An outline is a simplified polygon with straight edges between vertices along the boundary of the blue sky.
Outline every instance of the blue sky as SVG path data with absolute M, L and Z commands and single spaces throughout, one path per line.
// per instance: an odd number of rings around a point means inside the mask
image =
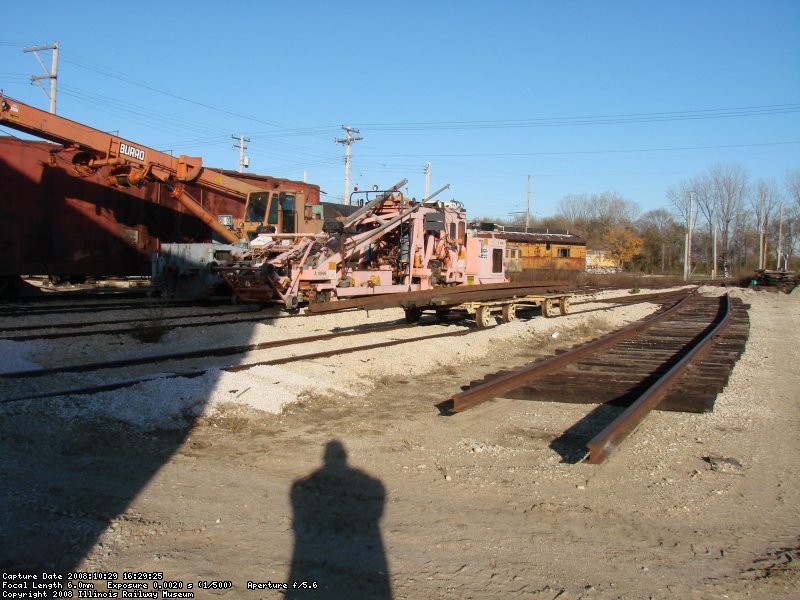
M 423 197 L 425 162 L 431 162 L 431 192 L 448 183 L 452 187 L 439 197 L 463 201 L 471 216 L 507 217 L 526 208 L 527 176 L 532 178 L 531 209 L 533 216 L 551 215 L 564 195 L 615 192 L 649 210 L 668 206 L 666 189 L 719 163 L 739 163 L 753 180 L 772 179 L 781 185 L 788 170 L 800 168 L 800 2 L 794 0 L 648 1 L 416 1 L 395 2 L 339 1 L 138 2 L 47 1 L 5 4 L 0 25 L 0 86 L 5 94 L 47 110 L 48 98 L 29 78 L 45 72 L 25 47 L 59 41 L 58 114 L 159 149 L 203 157 L 205 165 L 236 169 L 239 161 L 232 134 L 248 136 L 249 171 L 319 183 L 328 200 L 341 200 L 344 182 L 344 146 L 333 141 L 344 136 L 342 125 L 356 127 L 364 139 L 353 144 L 351 185 L 384 187 L 408 177 L 408 195 Z M 50 53 L 40 54 L 49 67 Z

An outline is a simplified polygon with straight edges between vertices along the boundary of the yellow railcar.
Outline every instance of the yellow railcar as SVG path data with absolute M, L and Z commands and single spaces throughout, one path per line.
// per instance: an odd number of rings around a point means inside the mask
M 583 272 L 586 267 L 586 239 L 567 230 L 528 228 L 509 226 L 500 226 L 490 223 L 481 223 L 479 228 L 486 231 L 494 231 L 496 236 L 506 240 L 506 271 L 514 278 L 528 278 L 532 275 L 537 276 L 549 276 Z

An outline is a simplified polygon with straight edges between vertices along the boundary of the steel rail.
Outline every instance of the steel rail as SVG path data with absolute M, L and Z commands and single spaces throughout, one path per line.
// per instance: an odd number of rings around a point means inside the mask
M 14 332 L 33 331 L 41 329 L 64 329 L 73 328 L 77 329 L 107 325 L 117 325 L 129 323 L 140 323 L 154 320 L 154 317 L 136 317 L 134 318 L 70 322 L 48 323 L 33 325 L 7 326 L 0 325 L 0 334 L 8 332 Z M 220 311 L 184 314 L 178 315 L 158 315 L 157 320 L 173 320 L 212 317 L 222 317 L 236 315 L 251 315 L 255 313 L 261 313 L 261 308 L 249 309 Z M 149 306 L 142 309 L 151 310 Z
M 6 379 L 23 378 L 30 378 L 67 373 L 76 373 L 93 371 L 148 364 L 158 362 L 174 360 L 183 360 L 216 356 L 226 356 L 311 342 L 324 341 L 341 337 L 380 333 L 419 326 L 439 325 L 438 320 L 423 324 L 400 324 L 381 326 L 279 340 L 246 345 L 211 348 L 182 352 L 108 361 L 20 371 L 0 373 L 0 378 Z
M 268 366 L 279 365 L 306 360 L 310 360 L 358 352 L 385 348 L 402 344 L 448 337 L 457 337 L 471 334 L 479 331 L 472 329 L 439 333 L 415 338 L 409 338 L 380 342 L 345 348 L 311 353 L 224 367 L 218 370 L 229 372 L 239 372 L 259 366 Z M 190 378 L 200 377 L 211 369 L 197 369 L 190 371 L 153 375 L 93 386 L 58 390 L 4 399 L 0 400 L 0 404 L 7 404 L 22 401 L 34 400 L 75 395 L 87 395 L 131 387 L 138 384 L 161 379 Z
M 306 314 L 317 314 L 352 309 L 374 310 L 386 308 L 419 308 L 454 305 L 469 301 L 480 301 L 505 299 L 551 291 L 563 293 L 568 287 L 561 282 L 553 281 L 534 283 L 502 283 L 440 287 L 428 290 L 370 295 L 364 297 L 327 302 L 311 303 L 306 309 Z
M 190 316 L 164 317 L 134 319 L 119 321 L 119 323 L 142 323 L 135 327 L 124 327 L 104 329 L 94 329 L 83 331 L 65 331 L 39 334 L 30 332 L 53 328 L 64 329 L 71 328 L 81 330 L 109 324 L 108 322 L 77 324 L 65 323 L 22 328 L 28 334 L 4 335 L 5 331 L 13 331 L 14 328 L 0 329 L 0 339 L 12 341 L 23 341 L 85 337 L 99 335 L 117 335 L 130 333 L 153 327 L 173 329 L 255 322 L 269 321 L 280 317 L 267 316 L 262 314 L 258 316 L 247 316 L 240 318 L 218 319 L 193 322 L 156 325 L 152 325 L 153 321 L 162 321 L 185 320 L 206 317 L 200 316 L 196 317 Z M 217 314 L 222 317 L 222 312 Z
M 691 291 L 686 296 L 671 307 L 646 320 L 634 323 L 620 330 L 606 335 L 559 355 L 529 364 L 479 384 L 455 395 L 437 407 L 445 414 L 458 413 L 520 387 L 561 368 L 570 363 L 634 336 L 671 316 L 681 308 L 695 292 Z
M 624 296 L 620 296 L 605 298 L 591 299 L 581 302 L 609 303 L 628 304 L 653 301 L 651 302 L 657 302 L 663 300 L 669 301 L 672 298 L 684 295 L 690 290 L 684 289 L 680 290 L 676 290 L 652 293 L 648 294 L 631 294 Z M 697 285 L 695 287 L 691 289 L 697 289 Z
M 146 307 L 145 302 L 129 303 L 122 303 L 114 304 L 112 300 L 108 302 L 88 302 L 84 304 L 73 304 L 62 306 L 55 305 L 55 303 L 45 303 L 37 305 L 26 304 L 22 304 L 0 309 L 0 317 L 10 317 L 57 314 L 81 314 L 89 312 L 102 312 L 118 310 L 134 310 Z
M 607 426 L 586 444 L 589 452 L 586 462 L 596 464 L 604 462 L 626 437 L 632 433 L 651 411 L 655 409 L 675 382 L 685 373 L 691 363 L 701 358 L 710 348 L 716 338 L 724 332 L 731 322 L 731 298 L 727 293 L 720 299 L 722 315 L 715 318 L 716 325 L 701 339 L 696 342 L 690 351 Z
M 94 313 L 116 311 L 146 310 L 152 308 L 152 299 L 143 298 L 141 302 L 125 303 L 115 303 L 114 299 L 97 302 L 82 302 L 60 305 L 55 301 L 38 304 L 28 303 L 11 306 L 7 304 L 0 304 L 0 317 L 14 318 L 21 316 L 35 316 L 55 314 L 62 315 L 79 315 L 87 313 Z M 166 309 L 192 308 L 198 306 L 230 306 L 230 298 L 223 298 L 201 301 L 179 300 L 171 299 L 162 305 Z

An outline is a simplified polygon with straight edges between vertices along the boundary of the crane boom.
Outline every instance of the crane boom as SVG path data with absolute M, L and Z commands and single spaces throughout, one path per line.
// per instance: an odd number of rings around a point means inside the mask
M 202 158 L 183 155 L 176 157 L 117 136 L 33 107 L 0 94 L 0 124 L 61 145 L 67 150 L 74 151 L 72 162 L 77 174 L 87 176 L 104 167 L 110 167 L 109 184 L 119 187 L 137 186 L 149 181 L 159 182 L 168 186 L 171 195 L 192 213 L 230 243 L 237 243 L 242 236 L 219 222 L 218 217 L 205 209 L 185 190 L 184 184 L 189 184 L 249 203 L 254 200 L 266 204 L 269 192 L 232 177 L 203 167 Z

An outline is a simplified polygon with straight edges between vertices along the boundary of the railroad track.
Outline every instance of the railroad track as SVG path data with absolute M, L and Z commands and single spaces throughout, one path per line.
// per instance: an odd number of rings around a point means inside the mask
M 0 307 L 0 317 L 9 317 L 39 315 L 68 314 L 82 314 L 121 310 L 133 310 L 145 308 L 153 303 L 152 299 L 143 298 L 135 301 L 122 301 L 114 298 L 100 299 L 93 298 L 89 299 L 84 298 L 71 301 L 59 300 L 54 300 L 46 302 L 29 302 L 5 304 Z M 183 303 L 184 306 L 189 303 Z
M 15 341 L 25 341 L 83 337 L 95 335 L 135 334 L 145 328 L 156 328 L 171 329 L 213 326 L 297 317 L 294 313 L 265 312 L 257 305 L 246 305 L 232 307 L 228 304 L 217 305 L 213 310 L 209 310 L 214 304 L 204 303 L 200 305 L 183 302 L 165 302 L 146 299 L 136 302 L 122 302 L 113 298 L 103 301 L 92 297 L 76 303 L 65 303 L 55 300 L 45 304 L 18 304 L 0 310 L 0 339 Z M 613 298 L 572 303 L 576 305 L 592 302 L 623 304 L 648 301 L 667 302 L 670 296 L 684 292 L 672 292 L 659 294 L 622 296 Z M 377 308 L 371 304 L 393 304 L 384 298 L 367 298 L 356 303 L 364 303 L 366 308 Z M 42 323 L 21 325 L 16 324 L 19 317 L 40 319 Z M 126 318 L 119 318 L 113 315 L 102 317 L 103 312 L 124 312 Z M 57 322 L 50 321 L 52 314 L 62 318 Z M 529 312 L 529 308 L 521 306 L 519 312 Z M 86 319 L 87 314 L 91 316 L 91 320 Z
M 50 368 L 0 373 L 0 402 L 79 394 L 90 394 L 124 388 L 158 377 L 197 377 L 213 369 L 237 371 L 260 365 L 275 365 L 385 347 L 397 344 L 441 337 L 466 335 L 480 331 L 462 315 L 453 312 L 449 317 L 423 320 L 419 325 L 423 328 L 433 326 L 470 325 L 456 330 L 445 330 L 429 335 L 427 329 L 420 329 L 420 335 L 387 342 L 368 342 L 331 350 L 315 350 L 321 344 L 330 344 L 341 338 L 371 334 L 380 334 L 407 329 L 412 330 L 418 325 L 405 323 L 355 328 L 351 330 L 335 330 L 329 333 L 256 343 L 221 346 L 209 346 L 200 350 L 172 352 L 99 362 L 74 362 Z M 23 341 L 47 339 L 59 339 L 66 356 L 70 349 L 69 338 L 81 336 L 98 336 L 134 331 L 144 326 L 97 330 L 90 324 L 49 324 L 47 327 L 87 325 L 88 331 L 69 331 L 43 334 L 35 329 L 39 326 L 18 326 L 16 333 L 22 335 L 6 335 L 0 339 Z M 168 328 L 273 320 L 256 310 L 253 316 L 234 314 L 230 320 L 218 318 L 180 325 L 170 324 Z M 274 357 L 277 352 L 290 355 L 240 364 L 244 356 L 251 358 L 253 353 L 267 353 Z M 539 308 L 534 314 L 529 310 L 520 310 L 520 315 L 538 315 Z M 104 321 L 104 326 L 118 322 L 130 323 L 130 320 Z M 191 315 L 175 315 L 174 319 L 186 319 Z M 276 318 L 306 318 L 284 315 Z M 224 328 L 218 337 L 225 339 Z M 641 301 L 653 301 L 642 296 Z
M 230 299 L 216 299 L 197 301 L 151 298 L 144 298 L 129 300 L 125 300 L 114 298 L 101 299 L 95 298 L 77 298 L 70 300 L 65 299 L 36 302 L 21 302 L 0 304 L 0 317 L 25 317 L 37 315 L 80 315 L 101 313 L 113 311 L 131 311 L 151 309 L 155 306 L 165 309 L 189 309 L 199 307 L 219 307 L 223 308 L 231 306 Z
M 698 288 L 696 286 L 689 288 L 685 288 L 647 294 L 630 294 L 604 298 L 594 298 L 590 295 L 587 300 L 579 301 L 581 302 L 573 301 L 573 305 L 588 303 L 630 304 L 646 302 L 654 302 L 661 303 L 678 301 L 687 295 L 690 291 L 694 291 Z
M 716 396 L 725 386 L 732 367 L 743 351 L 749 329 L 749 321 L 744 304 L 726 294 L 718 298 L 704 297 L 694 293 L 648 319 L 574 348 L 562 354 L 530 363 L 518 369 L 491 374 L 479 381 L 472 382 L 467 389 L 439 405 L 444 414 L 452 415 L 497 397 L 624 406 L 617 418 L 584 445 L 589 451 L 578 453 L 590 463 L 602 463 L 653 409 L 703 412 L 712 410 Z
M 145 308 L 140 316 L 120 319 L 104 319 L 88 321 L 68 321 L 30 325 L 0 324 L 0 339 L 15 341 L 25 341 L 89 336 L 98 335 L 131 334 L 147 328 L 171 329 L 215 326 L 239 323 L 272 321 L 278 319 L 294 317 L 296 315 L 267 313 L 257 307 L 238 307 L 232 311 L 230 307 L 214 311 L 196 311 L 186 312 L 183 306 L 181 314 L 167 314 L 167 310 L 160 310 L 148 315 Z
M 275 365 L 312 360 L 358 352 L 383 350 L 394 345 L 423 342 L 439 338 L 465 336 L 484 331 L 454 314 L 449 319 L 425 318 L 418 325 L 395 322 L 336 330 L 323 333 L 261 342 L 223 345 L 212 342 L 226 339 L 223 332 L 208 339 L 210 343 L 203 349 L 156 353 L 159 346 L 142 347 L 134 357 L 127 357 L 117 360 L 98 360 L 97 353 L 82 363 L 72 351 L 71 340 L 59 340 L 54 347 L 64 349 L 63 360 L 57 361 L 57 366 L 6 373 L 0 373 L 0 403 L 6 404 L 20 401 L 59 397 L 67 399 L 79 395 L 87 395 L 123 389 L 154 380 L 199 377 L 214 370 L 233 372 L 246 370 L 261 365 Z M 354 341 L 343 341 L 350 337 Z
M 0 404 L 62 396 L 90 394 L 121 389 L 158 378 L 198 377 L 213 369 L 232 372 L 241 371 L 263 365 L 277 365 L 322 358 L 355 352 L 382 349 L 395 345 L 447 337 L 459 337 L 480 331 L 474 328 L 451 329 L 448 322 L 433 319 L 417 324 L 406 323 L 354 328 L 342 331 L 241 345 L 209 347 L 197 350 L 148 355 L 125 359 L 67 364 L 55 367 L 0 373 Z M 402 330 L 412 330 L 419 335 L 359 343 L 344 347 L 339 345 L 332 349 L 323 349 L 325 344 L 346 338 L 390 333 Z M 78 385 L 85 378 L 104 381 L 90 385 Z M 283 356 L 274 357 L 278 348 Z M 244 356 L 248 362 L 242 362 Z

